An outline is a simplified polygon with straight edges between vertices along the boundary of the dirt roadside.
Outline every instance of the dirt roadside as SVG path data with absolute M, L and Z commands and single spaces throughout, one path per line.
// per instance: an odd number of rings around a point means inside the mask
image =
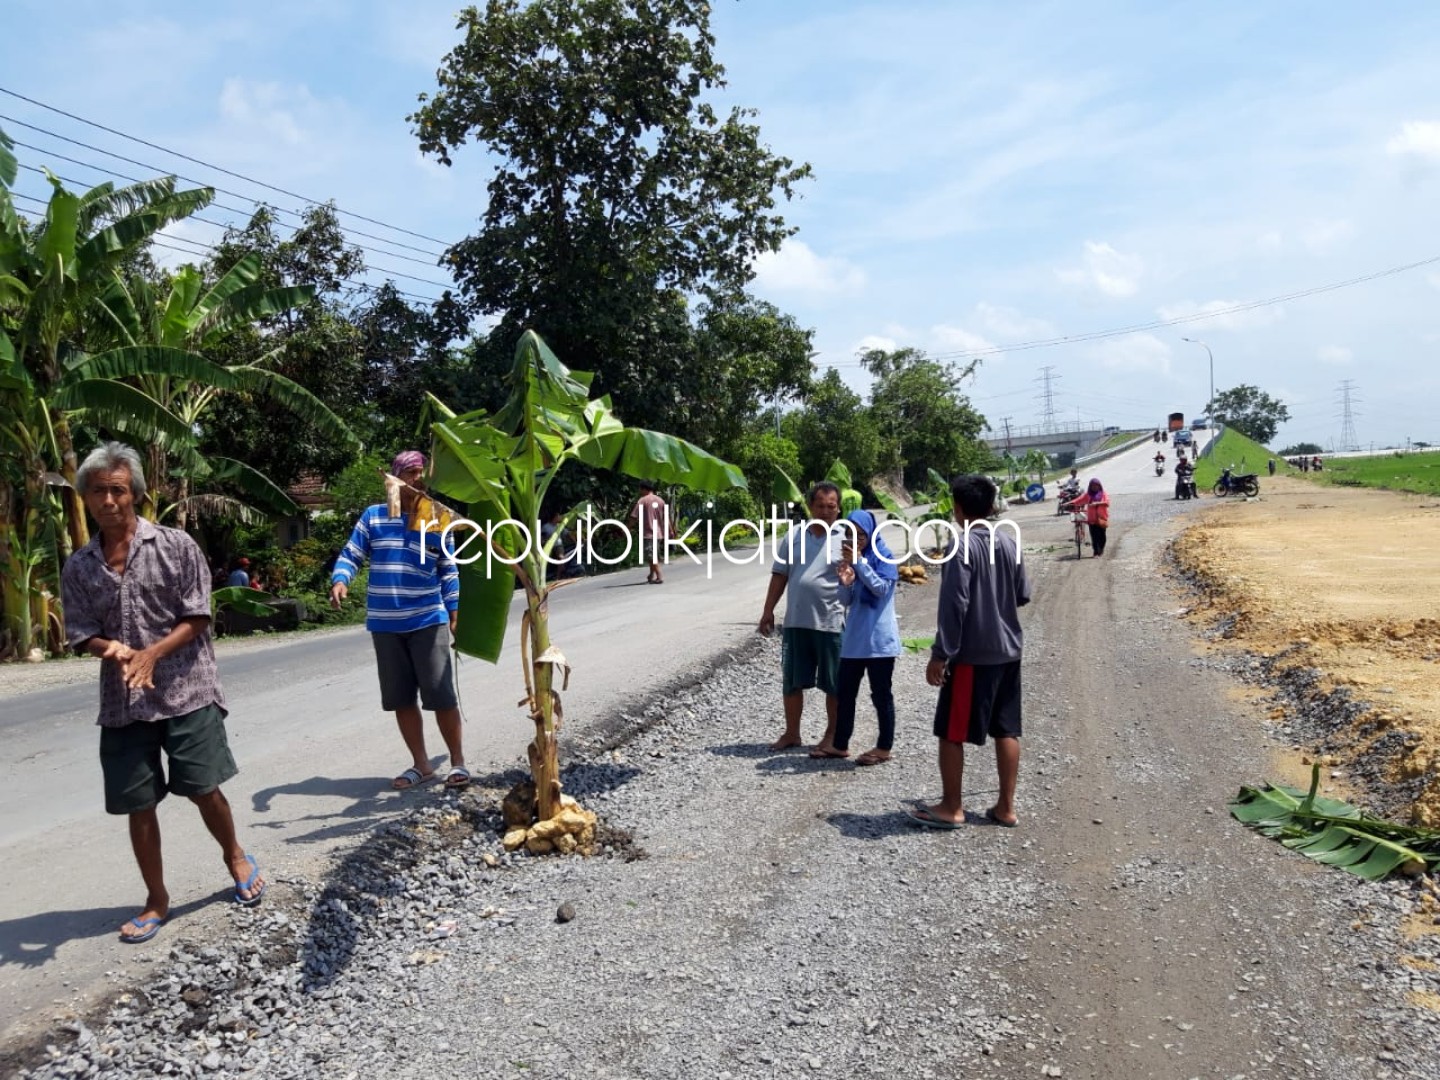
M 1340 766 L 1363 796 L 1422 825 L 1440 826 L 1440 609 L 1440 501 L 1430 497 L 1315 485 L 1301 480 L 1281 478 L 1267 484 L 1261 501 L 1220 501 L 1174 544 L 1177 562 L 1204 590 L 1192 614 L 1198 625 L 1216 631 L 1222 646 L 1266 657 L 1269 680 L 1313 701 L 1328 697 L 1335 718 L 1328 732 L 1312 732 L 1329 766 Z M 1282 699 L 1272 704 L 1271 719 L 1284 722 L 1288 703 Z

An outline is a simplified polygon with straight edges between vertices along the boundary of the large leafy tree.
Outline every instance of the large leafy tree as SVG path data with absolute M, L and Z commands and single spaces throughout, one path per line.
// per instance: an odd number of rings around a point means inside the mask
M 772 304 L 747 297 L 739 303 L 708 306 L 701 314 L 694 340 L 695 361 L 691 367 L 691 383 L 686 396 L 692 412 L 679 430 L 727 459 L 739 460 L 746 427 L 764 405 L 775 405 L 806 395 L 812 384 L 813 331 L 802 328 L 792 316 L 782 313 Z
M 975 362 L 961 368 L 929 358 L 921 349 L 903 348 L 892 351 L 875 349 L 862 352 L 859 363 L 875 377 L 870 396 L 872 415 L 886 445 L 881 459 L 885 468 L 901 468 L 906 486 L 917 487 L 924 484 L 931 469 L 944 476 L 990 467 L 993 456 L 979 437 L 985 425 L 984 417 L 972 407 L 962 388 L 964 380 L 974 372 Z
M 364 336 L 355 316 L 363 292 L 349 283 L 364 270 L 363 252 L 347 242 L 332 206 L 309 207 L 300 226 L 288 236 L 281 235 L 273 212 L 262 207 L 245 226 L 227 232 L 205 270 L 222 280 L 239 263 L 259 259 L 251 288 L 259 292 L 302 288 L 308 290 L 313 300 L 231 325 L 210 347 L 210 357 L 226 367 L 258 367 L 324 401 L 327 409 L 365 440 L 374 417 L 364 355 Z M 284 488 L 307 471 L 333 477 L 354 459 L 354 444 L 321 426 L 294 424 L 295 399 L 272 393 L 227 395 L 215 401 L 201 444 L 206 452 L 245 461 Z M 275 431 L 285 431 L 286 438 L 274 438 Z
M 694 370 L 689 299 L 698 296 L 720 309 L 739 302 L 758 253 L 775 250 L 792 231 L 775 208 L 811 170 L 765 148 L 751 111 L 737 108 L 722 118 L 711 103 L 724 82 L 705 0 L 493 0 L 459 14 L 461 41 L 442 61 L 438 88 L 411 118 L 422 149 L 448 165 L 457 148 L 473 140 L 497 157 L 479 232 L 455 245 L 446 256 L 473 313 L 498 319 L 500 341 L 513 341 L 523 329 L 535 328 L 569 361 L 596 374 L 596 391 L 616 393 L 630 421 L 684 432 L 687 416 L 676 390 Z
M 863 483 L 876 473 L 881 462 L 882 442 L 881 434 L 860 395 L 846 385 L 837 371 L 831 368 L 816 382 L 801 408 L 787 415 L 783 421 L 782 432 L 797 445 L 802 475 L 808 481 L 826 476 L 835 460 L 844 460 L 852 476 Z
M 1258 443 L 1265 444 L 1274 438 L 1280 424 L 1290 419 L 1289 409 L 1281 402 L 1253 385 L 1244 384 L 1218 393 L 1208 406 L 1209 415 L 1215 420 L 1235 429 Z
M 463 312 L 449 293 L 430 309 L 410 302 L 389 282 L 360 305 L 353 318 L 360 335 L 360 354 L 368 403 L 367 427 L 370 446 L 393 449 L 415 439 L 428 392 L 463 409 L 495 407 L 504 394 L 500 379 L 476 381 L 477 372 L 465 353 L 452 343 L 469 335 Z M 470 352 L 484 344 L 482 339 L 472 344 Z M 501 391 L 500 399 L 491 395 L 494 389 Z

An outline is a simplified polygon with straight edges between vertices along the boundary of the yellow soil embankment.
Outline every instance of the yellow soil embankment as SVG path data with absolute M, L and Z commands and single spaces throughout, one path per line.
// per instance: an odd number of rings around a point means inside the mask
M 1397 728 L 1419 735 L 1418 744 L 1394 766 L 1393 780 L 1432 776 L 1411 812 L 1415 823 L 1440 827 L 1440 633 L 1440 500 L 1360 489 L 1321 487 L 1299 480 L 1265 478 L 1262 500 L 1219 502 L 1177 540 L 1175 551 L 1182 565 L 1205 583 L 1205 599 L 1194 611 L 1201 618 L 1234 619 L 1230 640 L 1247 650 L 1268 655 L 1299 645 L 1283 662 L 1323 671 L 1326 689 L 1347 688 L 1371 709 L 1358 723 L 1352 754 L 1364 755 L 1369 741 L 1357 729 L 1373 725 L 1377 732 Z

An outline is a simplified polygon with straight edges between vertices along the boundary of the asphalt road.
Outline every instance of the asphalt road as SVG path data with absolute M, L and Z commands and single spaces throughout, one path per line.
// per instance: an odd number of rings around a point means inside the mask
M 104 815 L 94 722 L 98 697 L 96 668 L 77 660 L 77 682 L 26 694 L 0 694 L 0 733 L 7 748 L 0 769 L 0 884 L 0 1033 L 12 1033 L 29 1018 L 53 1016 L 57 1004 L 92 998 L 109 973 L 121 976 L 146 960 L 146 948 L 119 944 L 116 931 L 144 900 L 123 820 Z M 388 782 L 409 763 L 390 715 L 381 711 L 369 635 L 356 629 L 286 636 L 267 642 L 220 643 L 220 673 L 231 710 L 227 728 L 241 773 L 226 786 L 242 839 L 271 878 L 313 872 L 330 853 L 425 792 L 392 793 Z M 755 632 L 768 576 L 765 566 L 737 566 L 717 559 L 710 577 L 705 566 L 671 565 L 662 586 L 646 585 L 644 568 L 579 581 L 552 595 L 552 635 L 574 669 L 564 708 L 571 727 L 642 703 L 688 669 L 699 669 Z M 515 634 L 520 620 L 513 610 L 507 651 L 497 666 L 465 657 L 459 670 L 468 762 L 477 775 L 522 764 L 533 727 L 516 703 L 524 692 Z M 187 801 L 169 798 L 161 809 L 172 916 L 187 916 L 230 897 L 230 880 L 217 849 Z M 427 716 L 431 760 L 440 765 L 444 746 Z

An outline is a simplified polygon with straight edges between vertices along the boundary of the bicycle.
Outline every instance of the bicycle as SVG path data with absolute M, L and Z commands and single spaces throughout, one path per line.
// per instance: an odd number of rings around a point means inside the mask
M 1087 515 L 1083 509 L 1072 509 L 1071 513 L 1074 530 L 1074 535 L 1077 561 L 1083 557 L 1083 547 L 1087 542 Z

